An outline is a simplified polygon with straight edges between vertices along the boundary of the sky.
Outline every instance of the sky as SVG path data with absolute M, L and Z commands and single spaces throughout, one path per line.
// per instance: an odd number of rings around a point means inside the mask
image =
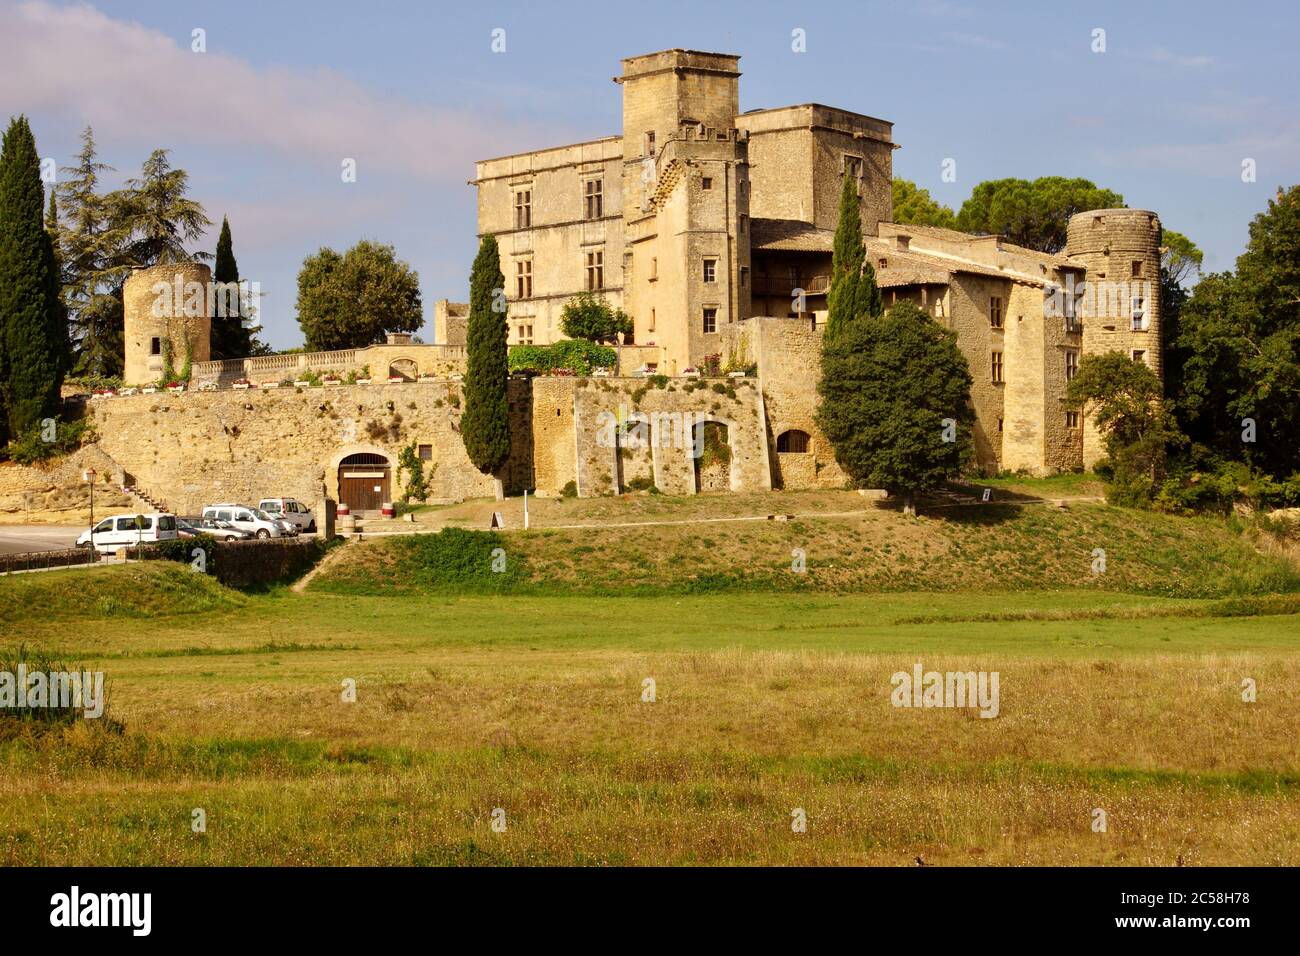
M 1156 210 L 1166 227 L 1186 234 L 1206 252 L 1205 271 L 1230 269 L 1248 241 L 1248 224 L 1280 187 L 1300 183 L 1299 8 L 1292 2 L 1221 3 L 1095 2 L 1084 5 L 964 0 L 914 0 L 904 3 L 840 2 L 470 3 L 315 0 L 311 2 L 141 0 L 86 3 L 0 1 L 0 117 L 28 115 L 42 156 L 70 165 L 85 125 L 92 125 L 111 189 L 135 174 L 153 148 L 167 148 L 215 225 L 195 248 L 213 252 L 222 216 L 229 216 L 241 276 L 262 286 L 263 337 L 279 349 L 302 344 L 293 304 L 302 260 L 325 245 L 342 251 L 364 237 L 390 244 L 420 275 L 428 341 L 435 299 L 465 300 L 476 243 L 474 160 L 615 134 L 621 126 L 619 58 L 674 47 L 740 54 L 742 111 L 816 101 L 894 122 L 894 174 L 912 180 L 955 209 L 983 179 L 1076 175 L 1121 193 L 1129 206 Z M 356 182 L 342 181 L 345 159 L 356 162 Z M 504 52 L 492 50 L 496 30 L 504 30 Z M 1245 161 L 1253 161 L 1255 181 L 1242 181 Z M 203 30 L 204 52 L 195 52 L 194 30 Z M 956 179 L 943 181 L 946 159 Z

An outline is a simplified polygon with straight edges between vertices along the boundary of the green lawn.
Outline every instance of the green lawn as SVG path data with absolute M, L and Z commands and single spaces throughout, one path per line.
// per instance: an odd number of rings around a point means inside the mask
M 0 864 L 881 863 L 1175 863 L 1294 863 L 1300 860 L 1300 694 L 1300 615 L 1291 596 L 1210 601 L 1085 590 L 840 594 L 746 591 L 635 597 L 306 592 L 234 595 L 176 565 L 67 571 L 0 579 L 0 625 L 7 636 L 106 671 L 118 734 L 92 721 L 36 737 L 0 718 Z M 892 708 L 890 675 L 919 661 L 929 670 L 998 670 L 1001 680 L 1000 716 L 986 721 L 965 710 Z M 1107 810 L 1108 833 L 1091 832 L 1092 810 Z M 1260 688 L 1257 703 L 1240 700 L 1244 677 Z M 796 807 L 808 814 L 806 834 L 789 828 Z M 190 829 L 195 807 L 208 815 L 205 834 Z M 507 815 L 505 833 L 490 827 L 497 807 Z M 340 700 L 346 680 L 355 681 L 357 701 Z M 647 677 L 655 682 L 655 702 L 641 700 Z

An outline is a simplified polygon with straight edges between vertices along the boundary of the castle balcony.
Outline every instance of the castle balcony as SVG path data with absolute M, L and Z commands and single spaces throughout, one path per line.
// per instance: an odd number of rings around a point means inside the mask
M 795 289 L 802 289 L 806 296 L 826 295 L 829 290 L 830 275 L 812 275 L 794 279 L 788 276 L 782 277 L 758 275 L 753 278 L 753 293 L 759 295 L 767 295 L 793 298 Z

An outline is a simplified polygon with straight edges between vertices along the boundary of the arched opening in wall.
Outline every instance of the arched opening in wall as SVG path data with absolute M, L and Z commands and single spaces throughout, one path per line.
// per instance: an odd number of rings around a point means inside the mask
M 653 452 L 651 448 L 649 415 L 642 412 L 631 412 L 625 421 L 619 423 L 614 432 L 616 446 L 615 465 L 616 492 L 621 493 L 628 491 L 648 491 L 654 484 Z
M 692 430 L 695 484 L 697 492 L 729 491 L 731 487 L 731 451 L 728 426 L 724 423 L 715 421 L 706 421 L 695 424 Z
M 358 453 L 346 457 L 340 462 L 338 477 L 340 503 L 347 504 L 354 513 L 380 510 L 385 502 L 391 501 L 391 465 L 384 455 L 369 453 Z
M 777 453 L 806 454 L 810 449 L 810 436 L 806 432 L 796 429 L 790 429 L 777 437 Z
M 414 381 L 418 375 L 418 367 L 416 362 L 411 359 L 404 358 L 395 360 L 390 363 L 388 374 L 388 378 L 399 377 L 406 381 Z

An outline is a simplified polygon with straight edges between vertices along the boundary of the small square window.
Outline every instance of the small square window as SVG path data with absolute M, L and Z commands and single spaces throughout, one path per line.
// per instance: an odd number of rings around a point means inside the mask
M 1145 357 L 1146 353 L 1145 350 L 1132 350 L 1132 360 L 1135 362 L 1145 364 Z
M 710 177 L 702 177 L 701 182 L 701 188 L 704 190 L 711 190 L 713 187 L 713 179 Z
M 432 460 L 432 444 L 420 444 L 418 447 L 418 457 L 422 460 Z
M 703 260 L 703 281 L 706 283 L 712 283 L 716 282 L 716 274 L 717 260 L 709 259 Z
M 1066 427 L 1069 429 L 1077 429 L 1079 426 L 1079 411 L 1067 411 L 1065 416 L 1066 420 Z
M 1131 278 L 1138 278 L 1142 277 L 1143 271 L 1143 263 L 1140 261 L 1132 261 L 1131 266 Z
M 703 333 L 708 334 L 715 333 L 717 325 L 717 308 L 705 308 L 703 311 Z
M 153 355 L 161 355 L 161 341 L 160 337 L 151 337 L 150 354 Z

